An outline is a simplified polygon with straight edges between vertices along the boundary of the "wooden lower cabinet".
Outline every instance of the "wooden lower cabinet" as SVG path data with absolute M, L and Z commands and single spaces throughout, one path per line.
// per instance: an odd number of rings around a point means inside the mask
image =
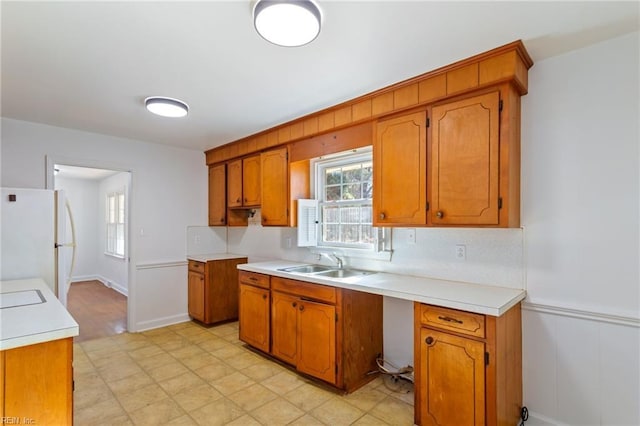
M 15 419 L 19 420 L 19 424 L 54 425 L 73 425 L 73 337 L 0 351 L 0 416 L 5 424 Z
M 270 352 L 270 289 L 269 276 L 242 271 L 239 271 L 239 336 L 240 340 L 264 352 Z
M 270 320 L 267 324 L 269 332 L 264 328 L 264 304 L 255 293 L 255 288 L 247 279 L 260 275 L 241 271 L 240 276 L 240 340 L 269 354 L 296 368 L 299 372 L 319 379 L 347 392 L 355 390 L 375 377 L 368 372 L 377 371 L 376 358 L 382 355 L 382 296 L 270 276 Z M 270 346 L 256 340 L 256 336 L 270 335 Z M 257 290 L 267 292 L 267 288 L 262 287 Z
M 520 303 L 499 317 L 472 313 L 423 304 L 416 302 L 414 306 L 415 326 L 415 423 L 419 425 L 475 425 L 517 425 L 522 404 L 521 323 Z
M 238 318 L 238 274 L 237 265 L 247 263 L 247 257 L 239 257 L 230 259 L 212 260 L 205 262 L 189 260 L 188 279 L 188 312 L 191 317 L 203 323 L 208 324 L 231 320 Z

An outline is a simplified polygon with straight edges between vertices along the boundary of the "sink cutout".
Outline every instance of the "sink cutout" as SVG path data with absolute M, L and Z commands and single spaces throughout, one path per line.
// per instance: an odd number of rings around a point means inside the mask
M 39 289 L 32 289 L 30 290 L 26 290 L 2 293 L 0 293 L 0 309 L 11 308 L 45 303 L 46 301 Z

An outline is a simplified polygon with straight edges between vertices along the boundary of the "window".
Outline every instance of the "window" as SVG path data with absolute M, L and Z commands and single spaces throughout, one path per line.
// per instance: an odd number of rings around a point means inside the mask
M 323 246 L 360 248 L 373 249 L 376 241 L 376 237 L 372 223 L 372 203 L 373 187 L 372 158 L 370 152 L 366 152 L 328 160 L 323 160 L 316 162 L 316 196 L 319 202 L 319 216 L 320 228 L 318 245 Z
M 118 257 L 125 258 L 125 197 L 123 191 L 108 194 L 106 200 L 106 254 Z

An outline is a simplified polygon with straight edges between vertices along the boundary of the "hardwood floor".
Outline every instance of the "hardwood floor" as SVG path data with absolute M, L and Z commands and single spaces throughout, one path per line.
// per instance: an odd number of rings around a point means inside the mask
M 76 343 L 122 333 L 127 330 L 127 298 L 113 289 L 107 287 L 98 281 L 85 281 L 72 283 L 68 295 L 68 310 L 79 325 L 79 335 L 73 339 Z

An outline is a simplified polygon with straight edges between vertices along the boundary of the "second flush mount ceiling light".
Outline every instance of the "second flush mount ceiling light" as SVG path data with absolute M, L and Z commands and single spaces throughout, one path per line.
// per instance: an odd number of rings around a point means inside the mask
M 167 97 L 153 96 L 145 99 L 145 106 L 147 110 L 153 113 L 164 117 L 177 118 L 187 116 L 189 108 L 187 104 L 180 100 Z
M 295 47 L 307 44 L 314 40 L 320 32 L 322 20 L 322 14 L 320 9 L 314 1 L 310 0 L 257 0 L 254 5 L 253 14 L 254 26 L 259 35 L 273 44 L 286 47 Z

